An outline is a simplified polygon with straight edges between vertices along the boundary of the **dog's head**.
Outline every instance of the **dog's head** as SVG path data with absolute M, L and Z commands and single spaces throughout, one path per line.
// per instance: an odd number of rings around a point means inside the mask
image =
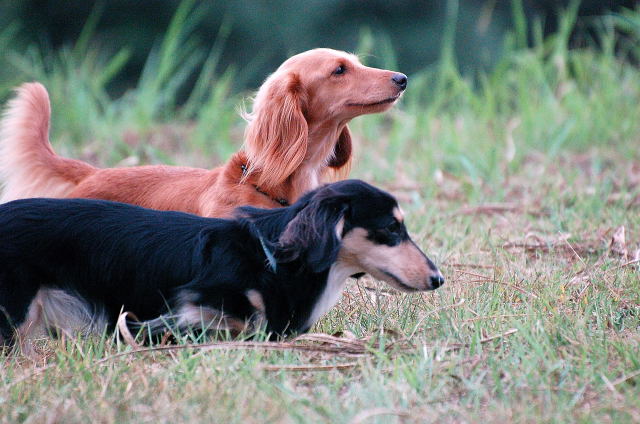
M 400 97 L 407 85 L 407 76 L 397 72 L 364 66 L 355 55 L 340 51 L 324 48 L 320 48 L 307 51 L 292 57 L 283 63 L 272 77 L 295 79 L 306 95 L 305 113 L 309 120 L 321 122 L 329 119 L 346 120 L 365 114 L 381 112 L 390 108 Z
M 301 260 L 315 272 L 325 271 L 337 262 L 355 271 L 368 273 L 402 291 L 434 290 L 444 283 L 444 278 L 432 261 L 413 242 L 407 232 L 402 211 L 393 197 L 387 193 L 359 180 L 347 180 L 321 187 L 307 194 L 291 207 L 294 215 L 280 236 L 278 252 L 279 258 L 284 261 Z
M 363 66 L 355 55 L 331 49 L 322 48 L 307 51 L 289 58 L 264 82 L 255 97 L 252 112 L 245 115 L 249 122 L 245 139 L 245 148 L 253 169 L 259 169 L 261 173 L 259 185 L 266 187 L 281 183 L 297 169 L 305 159 L 316 158 L 335 170 L 348 169 L 351 158 L 351 137 L 346 123 L 355 116 L 385 111 L 394 104 L 406 88 L 407 78 L 405 74 Z M 310 132 L 321 131 L 336 129 L 335 139 L 321 145 L 309 144 Z

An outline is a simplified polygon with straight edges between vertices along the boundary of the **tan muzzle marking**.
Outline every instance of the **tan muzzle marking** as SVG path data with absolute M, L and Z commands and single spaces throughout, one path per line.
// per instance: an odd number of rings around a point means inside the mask
M 424 290 L 432 289 L 432 277 L 436 278 L 441 276 L 438 270 L 433 270 L 429 265 L 427 258 L 422 252 L 410 239 L 395 246 L 378 245 L 367 238 L 367 230 L 360 228 L 355 228 L 343 238 L 339 259 L 354 266 L 358 266 L 376 278 L 382 280 L 403 291 Z

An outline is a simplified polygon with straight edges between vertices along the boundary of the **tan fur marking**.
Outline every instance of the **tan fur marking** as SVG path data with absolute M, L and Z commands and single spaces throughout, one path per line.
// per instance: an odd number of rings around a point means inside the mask
M 245 293 L 248 299 L 250 304 L 258 311 L 263 314 L 265 313 L 266 309 L 263 298 L 259 291 L 252 289 Z
M 336 226 L 336 227 L 335 231 L 338 239 L 340 240 L 342 237 L 342 232 L 344 228 L 344 217 L 341 217 Z
M 42 294 L 41 302 L 44 315 L 44 320 L 45 324 L 48 328 L 52 328 L 71 336 L 78 333 L 86 334 L 93 333 L 101 333 L 107 327 L 106 318 L 100 314 L 95 315 L 90 312 L 86 303 L 81 299 L 62 290 L 54 289 L 41 289 L 39 293 Z
M 404 222 L 404 213 L 401 207 L 400 206 L 396 206 L 393 210 L 393 215 L 400 223 Z
M 244 330 L 247 326 L 244 321 L 226 316 L 221 312 L 212 308 L 197 306 L 191 303 L 187 303 L 179 310 L 178 326 L 191 326 L 195 327 L 200 326 L 205 329 L 210 330 L 226 330 L 240 332 Z
M 313 326 L 317 320 L 321 317 L 337 303 L 342 293 L 349 276 L 362 271 L 358 266 L 345 262 L 339 259 L 331 266 L 324 291 L 320 295 L 317 299 L 306 324 L 309 327 Z
M 47 335 L 49 330 L 57 331 L 69 337 L 74 337 L 80 334 L 101 333 L 107 327 L 106 318 L 100 314 L 95 316 L 90 313 L 84 301 L 62 290 L 44 288 L 39 290 L 29 307 L 27 315 L 24 321 L 17 330 L 18 343 L 22 350 L 28 352 L 33 351 L 29 341 Z
M 437 275 L 429 267 L 423 254 L 410 240 L 393 247 L 376 244 L 367 239 L 367 231 L 361 228 L 354 228 L 343 238 L 339 259 L 347 263 L 358 265 L 365 271 L 378 279 L 382 280 L 403 291 L 408 290 L 382 271 L 384 270 L 393 274 L 401 280 L 398 282 L 418 290 L 425 290 L 430 288 L 430 277 Z
M 30 356 L 35 353 L 32 343 L 33 339 L 47 335 L 46 332 L 42 308 L 42 291 L 40 291 L 29 306 L 27 314 L 23 323 L 18 327 L 16 332 L 17 342 L 17 346 L 23 354 Z

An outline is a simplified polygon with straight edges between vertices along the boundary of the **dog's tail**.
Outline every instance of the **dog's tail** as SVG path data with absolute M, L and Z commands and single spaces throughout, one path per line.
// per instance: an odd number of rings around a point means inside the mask
M 51 111 L 48 94 L 43 85 L 34 82 L 24 84 L 18 88 L 16 97 L 10 101 L 0 124 L 0 183 L 4 188 L 0 199 L 0 203 L 20 198 L 39 197 L 64 197 L 82 180 L 97 170 L 87 163 L 58 156 L 52 148 L 48 138 Z

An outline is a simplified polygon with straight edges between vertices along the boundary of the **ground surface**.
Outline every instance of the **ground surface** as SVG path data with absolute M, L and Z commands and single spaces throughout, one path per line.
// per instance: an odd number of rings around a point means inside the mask
M 473 84 L 457 75 L 449 61 L 412 77 L 402 103 L 386 115 L 357 118 L 351 125 L 359 146 L 352 176 L 363 178 L 393 192 L 402 203 L 413 238 L 442 269 L 448 283 L 433 293 L 402 295 L 371 279 L 350 282 L 342 301 L 303 338 L 276 344 L 207 340 L 138 352 L 112 339 L 43 342 L 35 359 L 13 354 L 0 358 L 0 422 L 426 422 L 639 422 L 640 418 L 640 282 L 637 259 L 640 242 L 640 72 L 604 48 L 567 51 L 561 34 L 532 49 L 512 49 L 499 67 Z M 51 90 L 54 110 L 52 139 L 58 152 L 103 166 L 164 163 L 212 167 L 240 146 L 244 124 L 234 111 L 240 97 L 226 90 L 225 77 L 213 79 L 186 106 L 177 109 L 170 103 L 172 78 L 181 70 L 168 68 L 166 79 L 151 72 L 138 88 L 116 102 L 107 98 L 95 81 L 107 65 L 89 57 L 60 60 L 57 66 L 24 66 L 24 80 L 42 79 Z M 66 78 L 65 69 L 75 69 L 74 78 Z

